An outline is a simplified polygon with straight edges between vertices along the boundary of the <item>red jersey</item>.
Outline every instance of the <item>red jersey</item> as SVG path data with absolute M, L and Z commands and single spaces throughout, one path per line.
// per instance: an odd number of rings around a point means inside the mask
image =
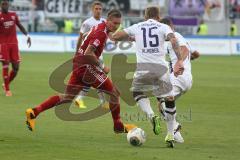
M 96 48 L 95 52 L 94 53 L 98 60 L 101 55 L 105 46 L 106 41 L 108 37 L 107 33 L 106 24 L 107 23 L 103 22 L 98 25 L 93 27 L 83 41 L 83 42 L 80 48 L 76 54 L 74 58 L 74 63 L 77 63 L 79 58 L 80 58 L 84 55 L 86 50 L 89 45 L 91 45 Z
M 15 12 L 11 12 L 5 13 L 0 12 L 0 44 L 4 44 L 9 43 L 13 44 L 14 43 L 18 43 L 17 38 L 16 29 L 16 25 L 18 25 L 20 23 L 17 14 Z

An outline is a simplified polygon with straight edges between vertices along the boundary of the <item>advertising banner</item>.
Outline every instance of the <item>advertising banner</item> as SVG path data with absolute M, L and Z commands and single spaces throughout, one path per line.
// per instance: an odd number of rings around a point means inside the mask
M 48 17 L 62 17 L 60 18 L 67 17 L 79 17 L 81 12 L 80 13 L 81 7 L 82 0 L 45 0 L 44 8 L 45 14 Z
M 18 35 L 18 37 L 19 47 L 20 51 L 34 52 L 65 52 L 65 44 L 64 37 L 62 36 L 52 36 L 54 35 L 49 36 L 43 35 L 31 35 L 32 45 L 29 49 L 27 45 L 27 40 L 26 36 L 22 35 Z
M 236 55 L 240 55 L 240 39 L 232 39 L 231 42 L 232 54 Z
M 203 55 L 230 55 L 231 53 L 231 48 L 230 39 L 225 39 L 213 38 L 209 39 L 205 38 L 187 38 L 187 39 L 193 47 L 197 50 Z
M 18 36 L 19 46 L 21 51 L 34 52 L 49 52 L 47 53 L 55 52 L 64 53 L 66 52 L 75 53 L 77 43 L 78 35 L 59 35 L 35 34 L 31 35 L 32 40 L 32 44 L 31 48 L 28 48 L 26 42 L 27 37 L 21 34 Z M 220 37 L 186 37 L 187 41 L 197 50 L 203 55 L 230 55 L 234 54 L 236 55 L 240 55 L 240 38 L 235 38 L 237 37 L 232 38 L 226 37 L 218 38 Z M 120 53 L 129 54 L 135 54 L 136 50 L 135 46 L 135 42 L 131 42 L 125 41 L 115 43 L 115 42 L 108 40 L 105 45 L 104 51 L 105 53 L 116 54 Z
M 172 16 L 176 16 L 180 17 L 183 16 L 187 17 L 191 16 L 199 16 L 203 14 L 204 14 L 205 6 L 205 1 L 207 0 L 169 0 L 169 15 Z
M 225 4 L 224 0 L 206 0 L 205 11 L 205 13 L 203 17 L 205 20 L 218 21 L 220 21 L 224 19 L 225 15 Z

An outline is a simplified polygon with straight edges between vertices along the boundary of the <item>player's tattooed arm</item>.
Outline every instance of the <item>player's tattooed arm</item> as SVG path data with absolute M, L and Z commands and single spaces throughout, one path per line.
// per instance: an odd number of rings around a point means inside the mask
M 167 41 L 168 39 L 171 43 L 175 53 L 178 59 L 178 60 L 175 64 L 173 70 L 174 70 L 174 74 L 177 78 L 178 75 L 182 75 L 184 70 L 183 61 L 183 55 L 182 55 L 180 47 L 174 34 L 172 33 L 171 33 L 167 35 Z
M 174 34 L 172 33 L 171 33 L 167 35 L 167 41 L 168 39 L 171 43 L 174 51 L 178 59 L 179 60 L 183 60 L 182 53 L 181 55 L 181 50 L 177 40 Z
M 186 45 L 182 45 L 184 46 L 180 46 L 180 51 L 182 55 L 183 60 L 184 60 L 189 57 L 189 50 Z

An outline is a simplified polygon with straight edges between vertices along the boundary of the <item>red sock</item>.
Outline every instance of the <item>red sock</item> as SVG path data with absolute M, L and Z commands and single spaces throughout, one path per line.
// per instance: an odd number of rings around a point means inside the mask
M 8 64 L 4 64 L 3 67 L 2 74 L 4 82 L 5 88 L 8 92 L 9 89 L 9 79 L 8 70 L 9 72 Z
M 110 108 L 113 120 L 114 126 L 114 130 L 117 131 L 123 131 L 124 129 L 124 125 L 121 120 L 120 115 L 120 104 L 118 103 L 119 104 L 114 104 L 110 103 Z
M 112 116 L 114 123 L 120 120 L 120 104 L 115 104 L 111 103 L 109 104 Z
M 9 75 L 9 83 L 14 80 L 15 76 L 16 78 L 17 73 L 12 70 Z
M 34 111 L 34 113 L 36 117 L 42 112 L 55 106 L 61 103 L 59 102 L 61 101 L 59 96 L 53 96 L 51 97 L 46 100 L 41 104 L 33 109 Z

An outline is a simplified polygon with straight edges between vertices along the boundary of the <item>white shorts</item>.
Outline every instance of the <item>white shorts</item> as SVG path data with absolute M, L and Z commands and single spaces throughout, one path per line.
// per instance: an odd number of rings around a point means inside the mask
M 131 91 L 136 92 L 152 92 L 153 95 L 157 97 L 161 96 L 159 95 L 167 94 L 172 91 L 173 86 L 172 85 L 170 78 L 170 73 L 169 75 L 168 67 L 163 65 L 161 66 L 157 66 L 153 65 L 151 66 L 144 66 L 144 70 L 142 69 L 135 71 L 133 80 L 132 85 Z
M 171 81 L 173 86 L 173 90 L 172 92 L 173 96 L 177 98 L 188 91 L 189 90 L 191 89 L 192 85 L 192 74 L 190 73 L 185 73 L 184 71 L 183 75 L 179 75 L 178 77 L 175 77 L 174 74 L 171 74 Z

